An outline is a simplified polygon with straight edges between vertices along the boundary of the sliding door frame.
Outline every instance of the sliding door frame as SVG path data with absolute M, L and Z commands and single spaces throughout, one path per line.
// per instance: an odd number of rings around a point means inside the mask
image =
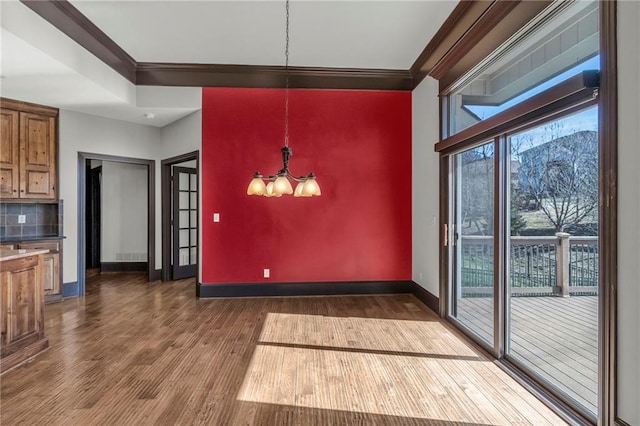
M 454 155 L 480 144 L 493 140 L 494 146 L 494 315 L 494 327 L 493 346 L 489 345 L 458 320 L 451 316 L 451 286 L 455 275 L 452 270 L 454 257 L 451 246 L 441 249 L 441 268 L 446 258 L 447 281 L 441 283 L 446 304 L 448 309 L 443 313 L 445 318 L 454 324 L 477 345 L 497 359 L 521 381 L 536 389 L 543 400 L 567 418 L 586 423 L 594 423 L 597 419 L 584 410 L 576 406 L 566 397 L 553 393 L 550 386 L 537 374 L 524 369 L 522 364 L 506 355 L 508 316 L 506 304 L 509 290 L 506 281 L 508 274 L 508 260 L 505 252 L 508 245 L 508 235 L 506 225 L 508 218 L 509 194 L 507 177 L 508 135 L 512 134 L 599 104 L 599 73 L 586 71 L 535 96 L 518 107 L 504 112 L 487 121 L 476 124 L 463 132 L 441 141 L 435 147 L 441 154 L 441 164 L 447 163 L 446 177 L 441 170 L 441 179 L 447 178 L 446 188 L 441 197 L 442 228 L 447 230 L 446 239 L 452 240 L 452 231 L 447 224 L 454 223 L 455 197 L 452 186 L 455 181 L 456 168 L 453 162 Z M 604 170 L 599 170 L 600 180 Z M 598 291 L 603 291 L 602 282 Z M 603 377 L 600 371 L 599 382 Z M 599 415 L 603 414 L 600 407 Z M 445 184 L 441 182 L 442 189 Z
M 624 424 L 617 416 L 616 378 L 617 324 L 617 180 L 618 167 L 617 154 L 618 149 L 617 86 L 617 0 L 599 0 L 600 72 L 598 95 L 599 194 L 600 204 L 598 213 L 600 233 L 598 244 L 599 255 L 599 367 L 599 385 L 598 424 L 607 425 Z M 487 135 L 472 134 L 456 135 L 458 140 L 447 138 L 449 115 L 446 98 L 448 86 L 441 83 L 439 128 L 441 141 L 436 146 L 436 151 L 440 152 L 440 172 L 439 177 L 440 199 L 439 211 L 440 239 L 439 273 L 440 313 L 443 318 L 450 318 L 449 301 L 449 284 L 452 278 L 451 268 L 450 230 L 448 226 L 452 204 L 450 183 L 453 171 L 450 156 L 453 150 L 460 150 L 477 142 L 478 138 L 487 139 Z M 535 379 L 504 359 L 502 351 L 506 342 L 506 326 L 494 342 L 501 347 L 494 356 L 501 359 L 500 366 L 546 403 L 569 417 L 592 421 L 583 417 L 539 385 Z M 506 277 L 508 272 L 508 265 L 495 263 L 496 271 Z M 496 301 L 499 307 L 506 300 L 508 288 L 504 288 Z M 498 179 L 503 186 L 507 184 L 505 170 L 497 168 L 503 175 Z M 499 205 L 502 220 L 507 217 L 506 205 Z M 506 247 L 506 235 L 500 235 L 495 241 Z M 507 319 L 496 313 L 496 325 Z M 505 255 L 498 253 L 494 262 L 499 262 Z M 463 333 L 473 338 L 470 332 L 461 327 Z M 505 141 L 501 140 L 496 146 L 506 147 Z M 539 105 L 537 109 L 545 109 L 545 105 Z M 496 136 L 506 132 L 496 132 Z M 499 228 L 505 227 L 503 222 Z

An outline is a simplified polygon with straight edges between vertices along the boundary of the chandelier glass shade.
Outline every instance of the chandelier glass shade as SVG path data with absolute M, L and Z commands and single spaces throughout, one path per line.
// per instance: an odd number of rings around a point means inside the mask
M 296 197 L 304 197 L 321 196 L 321 191 L 315 176 L 312 172 L 305 176 L 297 177 L 290 173 L 289 168 L 289 160 L 292 155 L 292 150 L 288 147 L 289 131 L 289 0 L 286 0 L 285 4 L 286 10 L 286 32 L 285 55 L 285 106 L 284 129 L 284 145 L 281 149 L 282 156 L 283 168 L 275 175 L 264 178 L 260 172 L 256 171 L 247 189 L 247 195 L 259 195 L 269 197 L 279 197 L 292 194 Z M 291 181 L 297 182 L 295 192 L 293 188 Z
M 290 148 L 285 146 L 281 149 L 283 160 L 283 168 L 276 175 L 267 177 L 266 182 L 264 177 L 260 172 L 256 171 L 247 189 L 247 195 L 259 195 L 269 197 L 279 197 L 283 195 L 294 195 L 294 197 L 304 197 L 321 196 L 321 191 L 314 174 L 310 173 L 305 176 L 295 176 L 291 174 L 288 168 L 288 163 L 293 151 Z M 294 191 L 291 181 L 298 182 Z

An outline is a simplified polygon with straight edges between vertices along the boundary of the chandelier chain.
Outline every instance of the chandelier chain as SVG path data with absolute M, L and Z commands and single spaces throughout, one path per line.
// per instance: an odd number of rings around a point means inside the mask
M 289 0 L 286 0 L 286 32 L 285 55 L 285 119 L 285 123 L 284 146 L 288 148 L 289 130 Z

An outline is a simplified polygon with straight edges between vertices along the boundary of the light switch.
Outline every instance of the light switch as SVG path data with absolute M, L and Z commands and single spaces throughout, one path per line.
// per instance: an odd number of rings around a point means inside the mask
M 264 269 L 264 273 L 263 274 L 264 278 L 269 278 L 270 276 L 270 269 Z
M 19 215 L 18 216 L 18 223 L 21 224 L 27 223 L 26 222 L 26 215 L 21 215 L 23 214 Z
M 213 222 L 220 222 L 220 214 L 218 213 L 214 213 L 213 216 Z

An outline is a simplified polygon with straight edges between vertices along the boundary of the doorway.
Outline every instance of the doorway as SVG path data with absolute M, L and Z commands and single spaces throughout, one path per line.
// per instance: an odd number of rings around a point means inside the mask
M 101 246 L 101 228 L 102 196 L 102 161 L 98 160 L 86 160 L 86 227 L 87 231 L 86 235 L 87 239 L 86 244 L 86 264 L 87 278 L 100 273 L 101 254 L 100 250 Z
M 140 192 L 131 196 L 140 209 L 144 209 L 146 213 L 138 225 L 137 233 L 143 233 L 142 240 L 143 250 L 132 250 L 129 257 L 124 251 L 120 252 L 121 263 L 116 256 L 114 263 L 125 265 L 131 261 L 142 260 L 139 264 L 143 264 L 149 282 L 158 279 L 155 267 L 155 160 L 149 160 L 125 157 L 79 152 L 78 159 L 78 272 L 77 270 L 79 294 L 84 296 L 85 292 L 88 265 L 100 264 L 101 270 L 106 264 L 100 261 L 104 254 L 105 237 L 104 219 L 104 209 L 105 203 L 101 201 L 105 196 L 104 179 L 106 175 L 105 164 L 109 164 L 121 169 L 135 169 L 136 173 L 143 171 L 145 178 L 142 182 L 142 190 L 146 191 L 146 196 L 140 197 Z M 95 177 L 99 172 L 89 172 L 87 164 L 102 165 L 101 178 Z M 100 198 L 100 220 L 88 214 L 95 214 L 98 209 L 98 202 L 95 198 Z M 97 180 L 101 183 L 99 187 L 100 197 L 96 196 Z M 122 198 L 117 195 L 118 187 L 114 187 L 115 195 L 111 198 L 116 199 Z M 99 247 L 99 251 L 88 247 L 90 244 Z M 127 187 L 126 183 L 121 183 L 120 189 Z M 124 177 L 123 173 L 116 173 L 115 176 Z M 125 229 L 122 225 L 115 229 Z M 94 225 L 99 222 L 99 229 Z
M 199 151 L 189 153 L 163 160 L 161 165 L 162 183 L 162 256 L 163 261 L 162 276 L 163 281 L 177 280 L 196 276 L 196 286 L 198 281 L 199 269 L 199 180 L 198 176 L 199 158 Z

